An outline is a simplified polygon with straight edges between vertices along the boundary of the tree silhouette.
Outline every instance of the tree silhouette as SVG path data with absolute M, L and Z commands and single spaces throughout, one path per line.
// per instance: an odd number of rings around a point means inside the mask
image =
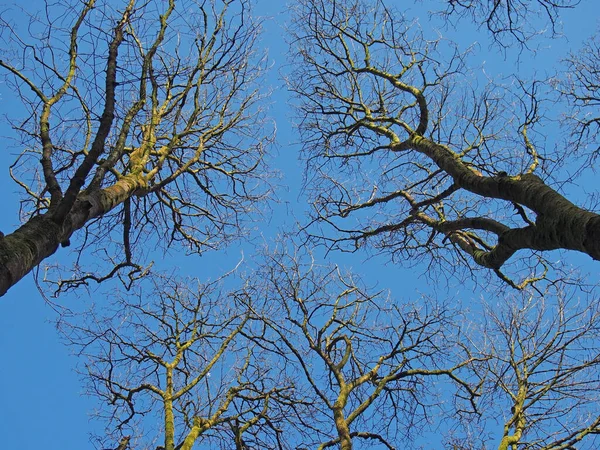
M 600 215 L 574 204 L 543 179 L 542 164 L 550 156 L 537 148 L 533 135 L 543 117 L 540 104 L 547 83 L 515 81 L 516 92 L 494 84 L 478 91 L 470 86 L 467 56 L 449 41 L 428 38 L 415 23 L 378 1 L 307 0 L 299 2 L 295 15 L 293 44 L 295 76 L 288 83 L 298 99 L 299 126 L 307 162 L 306 185 L 313 202 L 313 233 L 326 241 L 330 247 L 352 252 L 366 244 L 402 260 L 419 261 L 425 256 L 452 267 L 456 260 L 491 269 L 514 286 L 521 288 L 543 276 L 548 267 L 541 252 L 558 249 L 576 250 L 600 260 Z M 517 252 L 526 253 L 537 262 L 538 269 L 525 270 L 521 282 L 511 282 L 500 270 Z M 450 260 L 447 249 L 457 252 Z
M 128 270 L 131 279 L 143 271 L 134 251 L 151 238 L 164 247 L 177 243 L 192 252 L 201 252 L 242 233 L 244 218 L 269 191 L 262 168 L 264 148 L 271 138 L 263 125 L 257 81 L 262 73 L 260 56 L 254 50 L 258 28 L 249 15 L 248 1 L 152 1 L 139 4 L 132 0 L 122 4 L 89 1 L 55 4 L 45 9 L 46 16 L 31 15 L 28 37 L 21 35 L 18 27 L 3 16 L 2 36 L 6 44 L 0 59 L 4 77 L 28 112 L 25 121 L 12 120 L 13 128 L 21 134 L 23 151 L 11 168 L 11 174 L 25 194 L 21 209 L 24 225 L 0 239 L 0 296 L 61 245 L 69 246 L 72 234 L 83 228 L 77 248 L 107 261 L 113 268 L 103 275 L 74 272 L 68 279 L 77 283 L 102 280 Z

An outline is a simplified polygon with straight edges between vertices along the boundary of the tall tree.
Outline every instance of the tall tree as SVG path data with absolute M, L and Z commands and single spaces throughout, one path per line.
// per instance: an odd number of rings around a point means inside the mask
M 197 447 L 241 450 L 251 448 L 281 448 L 278 424 L 285 417 L 279 405 L 289 404 L 293 386 L 256 341 L 263 327 L 255 305 L 244 288 L 236 291 L 224 289 L 224 278 L 203 285 L 196 280 L 179 280 L 172 277 L 153 276 L 143 282 L 144 289 L 104 300 L 89 311 L 73 316 L 63 316 L 60 323 L 62 334 L 81 358 L 82 375 L 87 384 L 87 393 L 99 399 L 98 418 L 105 420 L 107 434 L 101 437 L 102 442 L 115 442 L 124 434 L 130 448 L 162 448 L 166 450 L 190 450 Z
M 455 413 L 455 401 L 474 413 L 474 401 L 477 396 L 477 386 L 465 382 L 461 377 L 473 360 L 460 344 L 460 314 L 442 302 L 438 304 L 425 298 L 410 303 L 391 298 L 384 292 L 372 292 L 358 277 L 333 266 L 318 266 L 307 252 L 288 253 L 280 250 L 269 255 L 266 263 L 254 278 L 262 281 L 259 296 L 272 306 L 271 313 L 263 317 L 267 327 L 264 337 L 295 383 L 296 395 L 309 405 L 298 405 L 289 419 L 294 446 L 304 448 L 352 450 L 372 445 L 376 448 L 395 449 L 400 442 L 416 442 Z
M 548 155 L 537 148 L 534 133 L 543 117 L 540 103 L 546 83 L 515 81 L 516 91 L 493 85 L 481 90 L 474 89 L 466 57 L 450 42 L 429 37 L 416 24 L 378 0 L 302 0 L 296 9 L 292 43 L 294 75 L 289 84 L 298 99 L 299 124 L 307 162 L 307 186 L 313 198 L 313 231 L 333 246 L 350 252 L 366 244 L 402 260 L 417 261 L 426 255 L 439 262 L 448 260 L 447 250 L 454 250 L 458 260 L 491 269 L 507 281 L 500 269 L 518 252 L 537 261 L 541 252 L 558 249 L 576 250 L 600 260 L 600 216 L 573 203 L 543 179 L 542 163 Z M 546 269 L 543 261 L 535 272 L 526 271 L 513 286 L 522 287 L 542 275 Z
M 271 135 L 265 130 L 256 80 L 262 75 L 262 60 L 254 48 L 259 26 L 250 18 L 248 0 L 88 1 L 47 3 L 43 15 L 30 15 L 30 23 L 24 27 L 10 20 L 10 9 L 2 13 L 2 38 L 4 43 L 0 63 L 4 78 L 26 110 L 26 120 L 9 119 L 20 136 L 23 150 L 11 168 L 12 177 L 24 191 L 21 212 L 24 225 L 0 238 L 0 296 L 60 246 L 68 246 L 75 231 L 82 229 L 79 251 L 96 250 L 96 257 L 107 260 L 112 266 L 105 275 L 86 275 L 82 281 L 104 279 L 129 268 L 131 277 L 143 269 L 136 259 L 136 247 L 152 238 L 161 246 L 178 243 L 191 252 L 200 252 L 243 231 L 243 218 L 268 191 L 261 162 Z
M 333 266 L 318 266 L 306 251 L 289 252 L 278 250 L 258 257 L 259 267 L 243 276 L 241 288 L 231 288 L 227 277 L 207 284 L 161 277 L 148 277 L 131 292 L 105 300 L 82 314 L 62 317 L 60 330 L 82 359 L 82 374 L 87 383 L 87 392 L 99 399 L 98 417 L 108 423 L 101 444 L 123 440 L 131 449 L 161 447 L 172 450 L 201 448 L 289 450 L 308 447 L 349 449 L 371 444 L 391 449 L 401 441 L 418 441 L 446 420 L 452 421 L 458 407 L 465 415 L 474 414 L 481 378 L 469 376 L 475 359 L 464 344 L 460 324 L 465 319 L 447 304 L 437 304 L 425 298 L 413 303 L 394 300 L 382 292 L 372 292 L 356 277 Z M 463 375 L 473 378 L 464 382 Z
M 498 450 L 527 449 L 553 450 L 580 449 L 596 449 L 600 442 L 600 410 L 598 406 L 600 382 L 598 375 L 600 360 L 598 345 L 600 329 L 600 311 L 596 301 L 590 305 L 573 292 L 557 292 L 553 289 L 545 293 L 546 297 L 532 297 L 528 295 L 499 302 L 490 300 L 474 327 L 471 344 L 476 363 L 471 366 L 482 383 L 478 405 L 481 416 L 476 423 L 469 423 L 470 433 L 453 441 L 457 448 L 484 448 L 496 442 Z

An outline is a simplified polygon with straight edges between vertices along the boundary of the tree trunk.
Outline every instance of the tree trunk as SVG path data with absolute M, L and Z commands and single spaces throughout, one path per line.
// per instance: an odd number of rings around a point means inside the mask
M 4 295 L 9 289 L 45 259 L 56 252 L 60 243 L 67 247 L 71 235 L 76 231 L 84 227 L 91 219 L 102 216 L 129 198 L 136 192 L 141 193 L 144 186 L 144 180 L 142 176 L 135 176 L 131 175 L 122 178 L 113 185 L 101 190 L 90 192 L 82 192 L 63 222 L 59 223 L 55 222 L 51 212 L 43 215 L 33 217 L 12 233 L 0 238 L 0 296 Z
M 340 450 L 352 450 L 353 447 L 349 429 L 348 424 L 344 416 L 343 409 L 339 407 L 334 407 L 333 411 L 335 423 L 338 434 L 340 446 Z
M 508 230 L 498 236 L 498 243 L 490 252 L 473 249 L 470 253 L 478 264 L 491 268 L 500 268 L 518 249 L 528 249 L 544 251 L 559 249 L 576 250 L 587 254 L 595 260 L 600 260 L 600 215 L 578 207 L 543 182 L 538 176 L 531 174 L 485 177 L 469 168 L 458 156 L 447 147 L 416 135 L 406 145 L 430 157 L 440 168 L 448 173 L 459 187 L 482 197 L 504 200 L 527 207 L 537 215 L 535 225 Z

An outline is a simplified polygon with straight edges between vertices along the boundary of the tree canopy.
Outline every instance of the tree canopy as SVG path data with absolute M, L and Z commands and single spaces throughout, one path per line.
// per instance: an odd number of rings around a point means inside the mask
M 58 3 L 48 7 L 44 18 L 32 14 L 24 37 L 22 28 L 3 18 L 2 36 L 6 44 L 0 62 L 6 80 L 26 110 L 25 122 L 13 117 L 10 121 L 21 139 L 23 151 L 11 167 L 11 176 L 24 192 L 21 210 L 23 225 L 0 240 L 0 295 L 61 246 L 69 246 L 72 235 L 83 228 L 80 251 L 100 250 L 94 253 L 108 264 L 107 274 L 90 276 L 97 281 L 128 270 L 130 277 L 144 271 L 135 248 L 150 236 L 163 247 L 176 243 L 190 252 L 201 252 L 242 234 L 244 218 L 269 191 L 262 160 L 271 135 L 264 122 L 258 81 L 263 72 L 261 55 L 255 51 L 258 26 L 248 15 L 248 1 L 97 2 Z M 76 272 L 73 281 L 82 281 Z
M 430 0 L 413 7 L 384 0 L 299 0 L 284 14 L 287 54 L 278 82 L 269 70 L 275 63 L 266 50 L 281 43 L 261 39 L 261 27 L 273 19 L 256 14 L 259 4 L 250 0 L 69 0 L 45 4 L 39 13 L 6 7 L 0 14 L 0 75 L 17 107 L 4 113 L 18 151 L 7 172 L 21 192 L 19 227 L 0 236 L 0 296 L 41 265 L 44 275 L 36 280 L 41 292 L 54 294 L 58 333 L 75 354 L 85 393 L 98 405 L 93 417 L 104 427 L 94 438 L 95 448 L 185 450 L 205 448 L 291 450 L 429 448 L 523 450 L 595 449 L 600 445 L 599 368 L 600 309 L 597 300 L 597 277 L 578 273 L 575 257 L 587 256 L 593 269 L 600 258 L 600 219 L 590 178 L 598 158 L 600 45 L 597 37 L 564 55 L 561 65 L 537 73 L 535 57 L 561 38 L 563 20 L 586 4 L 577 0 Z M 283 166 L 282 181 L 297 197 L 280 230 L 269 219 L 282 219 L 287 194 L 272 181 Z M 297 147 L 303 168 L 303 186 L 291 186 L 291 160 Z M 274 129 L 289 125 L 296 148 L 275 139 Z M 480 62 L 483 52 L 508 66 L 495 74 Z M 226 252 L 237 244 L 252 251 L 234 262 Z M 290 116 L 269 111 L 285 98 Z M 419 293 L 405 288 L 406 279 L 419 277 Z M 384 264 L 397 272 L 395 280 L 382 276 Z M 283 150 L 279 159 L 268 157 L 275 144 Z
M 299 75 L 289 82 L 298 99 L 301 139 L 307 161 L 307 188 L 311 194 L 316 233 L 336 250 L 353 251 L 365 245 L 393 255 L 396 260 L 427 257 L 438 263 L 457 260 L 491 269 L 515 286 L 525 286 L 548 270 L 543 252 L 559 249 L 577 250 L 596 260 L 600 259 L 600 217 L 593 211 L 576 205 L 549 183 L 553 161 L 565 159 L 566 148 L 540 149 L 533 136 L 547 124 L 542 104 L 546 99 L 542 81 L 513 78 L 512 86 L 505 87 L 491 80 L 484 88 L 476 87 L 468 52 L 441 38 L 431 40 L 420 26 L 395 9 L 380 2 L 336 2 L 322 0 L 299 2 L 294 23 L 294 61 Z M 500 270 L 517 253 L 525 250 L 539 256 L 538 271 L 527 272 L 518 283 L 511 282 Z M 580 79 L 568 94 L 575 102 L 583 84 Z M 584 121 L 581 133 L 590 134 L 593 123 Z M 580 71 L 580 77 L 595 73 L 589 64 Z

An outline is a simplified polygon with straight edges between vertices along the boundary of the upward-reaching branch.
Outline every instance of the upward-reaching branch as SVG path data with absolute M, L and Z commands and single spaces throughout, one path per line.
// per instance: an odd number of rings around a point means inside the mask
M 147 438 L 161 442 L 165 450 L 190 450 L 198 444 L 214 448 L 229 448 L 232 441 L 230 430 L 233 425 L 238 428 L 238 438 L 253 442 L 257 448 L 266 448 L 273 431 L 265 423 L 275 426 L 280 420 L 279 398 L 289 404 L 292 391 L 285 377 L 277 368 L 264 364 L 265 350 L 250 339 L 260 335 L 261 326 L 256 316 L 261 308 L 243 290 L 222 292 L 225 278 L 202 285 L 196 280 L 180 280 L 156 276 L 151 284 L 147 278 L 143 284 L 147 290 L 124 296 L 113 296 L 112 301 L 77 317 L 63 317 L 60 328 L 69 343 L 88 359 L 82 367 L 89 392 L 101 401 L 99 417 L 106 420 L 109 430 L 119 433 L 131 432 L 138 443 Z M 162 428 L 153 427 L 145 432 L 142 417 L 151 411 L 162 417 Z
M 104 107 L 100 119 L 98 129 L 89 151 L 73 175 L 64 196 L 56 210 L 52 212 L 52 219 L 60 225 L 72 209 L 77 197 L 89 174 L 96 162 L 104 151 L 106 141 L 114 121 L 115 113 L 117 78 L 117 65 L 119 48 L 123 41 L 126 27 L 135 4 L 135 0 L 130 0 L 115 28 L 113 37 L 108 47 L 108 54 L 106 66 L 104 92 Z M 76 55 L 76 35 L 71 44 L 72 53 Z M 173 8 L 172 0 L 166 14 L 169 15 Z M 75 71 L 74 64 L 71 72 Z
M 461 379 L 461 370 L 472 361 L 468 355 L 457 352 L 458 330 L 453 320 L 454 313 L 442 305 L 435 305 L 427 299 L 419 299 L 419 305 L 391 300 L 381 293 L 371 294 L 354 275 L 342 273 L 337 267 L 317 267 L 305 252 L 289 254 L 283 249 L 269 255 L 269 261 L 259 272 L 268 303 L 274 305 L 272 315 L 264 318 L 269 330 L 267 338 L 289 363 L 287 370 L 298 378 L 297 388 L 311 404 L 310 430 L 292 423 L 304 446 L 323 449 L 335 446 L 347 450 L 357 447 L 357 441 L 374 439 L 389 448 L 402 437 L 417 438 L 420 432 L 414 424 L 426 417 L 444 420 L 443 402 L 432 393 L 436 385 L 443 384 L 449 393 L 473 400 L 477 395 L 476 388 Z
M 515 82 L 517 93 L 496 86 L 479 93 L 460 81 L 469 74 L 463 57 L 450 42 L 428 39 L 416 24 L 377 0 L 354 0 L 350 3 L 333 0 L 304 0 L 296 10 L 293 46 L 296 73 L 289 85 L 300 101 L 298 109 L 307 165 L 307 187 L 314 201 L 312 233 L 334 247 L 350 252 L 366 244 L 395 255 L 428 255 L 443 262 L 445 246 L 453 248 L 465 259 L 498 272 L 517 251 L 576 250 L 600 261 L 600 215 L 574 204 L 537 175 L 543 155 L 537 151 L 532 135 L 542 118 L 540 83 Z
M 75 271 L 57 282 L 58 291 L 119 275 L 127 268 L 130 281 L 143 272 L 136 244 L 153 236 L 157 247 L 182 243 L 190 251 L 201 252 L 245 233 L 245 221 L 270 192 L 262 157 L 273 136 L 265 126 L 258 81 L 263 72 L 263 59 L 253 50 L 259 28 L 249 14 L 249 0 L 211 1 L 178 0 L 141 2 L 128 1 L 120 11 L 95 7 L 95 1 L 89 0 L 77 9 L 56 7 L 45 9 L 51 16 L 34 26 L 47 28 L 47 38 L 32 33 L 30 44 L 7 21 L 2 33 L 9 44 L 0 60 L 6 79 L 29 108 L 30 120 L 14 126 L 23 136 L 23 151 L 10 173 L 25 190 L 23 225 L 0 240 L 0 296 L 61 245 L 69 245 L 74 234 L 78 252 L 91 252 L 109 265 L 106 276 Z M 104 237 L 78 243 L 76 231 L 84 228 L 87 234 Z M 64 68 L 56 55 L 64 46 L 67 41 Z M 72 27 L 60 28 L 70 14 L 75 14 Z M 41 155 L 42 182 L 35 172 Z M 119 206 L 127 201 L 126 214 L 121 215 Z

